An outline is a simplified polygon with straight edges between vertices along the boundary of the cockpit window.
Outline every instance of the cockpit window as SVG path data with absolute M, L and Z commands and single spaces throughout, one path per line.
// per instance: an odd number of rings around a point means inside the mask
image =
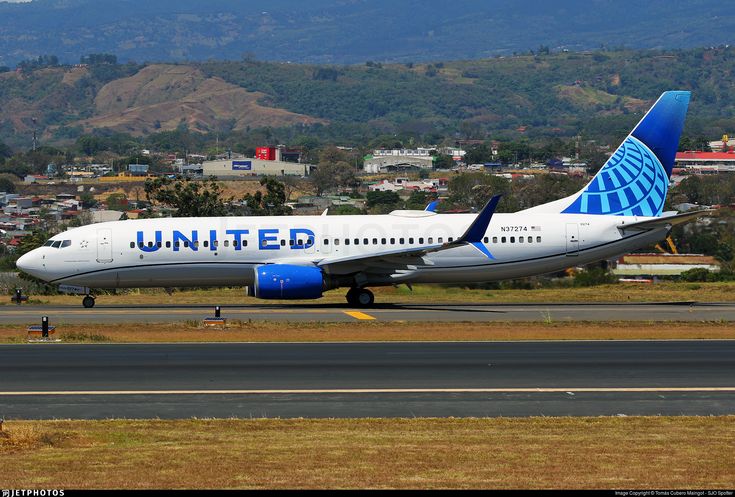
M 52 245 L 53 248 L 59 248 L 62 242 L 60 241 L 54 241 Z
M 66 247 L 71 246 L 71 240 L 63 240 L 61 246 L 61 248 L 65 248 Z
M 46 247 L 53 246 L 51 245 L 55 242 L 53 240 L 49 240 L 42 246 Z

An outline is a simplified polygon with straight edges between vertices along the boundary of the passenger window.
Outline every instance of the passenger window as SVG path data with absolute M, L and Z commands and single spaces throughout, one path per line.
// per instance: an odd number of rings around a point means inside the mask
M 180 246 L 180 242 L 178 241 L 177 241 L 174 243 L 174 247 L 177 248 L 181 247 Z
M 541 237 L 539 236 L 537 236 L 536 241 L 537 243 L 541 243 Z
M 206 241 L 203 241 L 203 247 L 206 248 L 208 247 L 208 241 L 204 240 Z
M 135 242 L 130 242 L 130 248 L 135 248 Z
M 339 245 L 339 239 L 334 239 L 334 245 L 337 246 Z
M 144 242 L 140 241 L 138 244 L 140 248 L 143 248 L 145 246 Z
M 280 245 L 283 246 L 287 245 L 286 244 L 286 240 L 284 239 L 283 239 L 280 241 Z
M 527 236 L 527 241 L 528 243 L 532 243 L 533 239 L 533 237 L 529 236 L 528 238 Z
M 314 243 L 314 239 L 311 237 L 309 237 L 306 241 L 306 247 L 311 247 Z
M 229 240 L 225 240 L 224 243 L 224 247 L 229 247 Z
M 433 244 L 433 239 L 431 236 L 429 239 L 428 237 L 428 242 L 429 244 Z
M 374 245 L 377 245 L 378 244 L 378 240 L 377 238 L 373 238 L 373 240 L 372 240 Z
M 195 241 L 194 243 L 193 241 L 193 246 L 194 248 L 198 248 L 199 246 L 199 241 Z
M 365 238 L 363 240 L 363 244 L 366 245 L 370 244 L 369 243 L 369 239 Z
M 409 244 L 414 244 L 414 238 L 409 238 Z
M 323 241 L 323 245 L 329 245 L 329 241 L 328 239 L 324 239 Z
M 162 243 L 161 241 L 157 241 L 156 244 L 156 245 L 159 249 L 160 247 L 161 249 Z
M 449 237 L 448 240 L 449 243 L 453 242 L 453 237 Z
M 420 245 L 421 243 L 423 246 L 424 242 L 424 238 L 422 237 L 420 237 L 418 241 Z
M 171 248 L 171 241 L 166 241 L 165 244 L 166 244 L 166 248 Z
M 400 238 L 399 241 L 399 242 L 401 245 L 405 244 L 405 240 L 404 238 Z
M 298 241 L 297 245 L 299 246 L 303 246 L 304 244 L 302 240 L 300 239 L 298 239 Z
M 359 240 L 360 239 L 356 238 L 354 240 L 354 245 L 359 245 Z
M 506 237 L 501 237 L 501 243 L 506 243 L 507 239 Z
M 216 247 L 220 246 L 219 245 L 219 244 L 218 240 L 214 240 L 213 242 L 213 246 Z
M 243 240 L 242 242 L 242 246 L 245 247 L 249 244 L 248 243 L 247 240 Z
M 510 237 L 510 243 L 515 243 L 515 237 Z
M 185 248 L 188 248 L 189 247 L 189 243 L 188 241 L 184 241 L 183 243 Z
M 384 245 L 386 245 L 387 241 L 387 239 L 386 238 L 382 238 L 381 240 L 381 244 Z
M 522 236 L 520 237 L 519 237 L 518 241 L 520 242 L 518 243 L 523 243 L 524 239 Z
M 488 237 L 484 237 L 483 241 L 485 242 L 483 243 L 489 243 L 489 239 Z
M 443 237 L 439 237 L 437 241 L 439 243 L 443 243 Z
M 233 240 L 233 247 L 237 248 L 238 246 L 238 242 L 237 240 Z
M 390 244 L 393 245 L 395 244 L 395 238 L 390 238 Z
M 350 244 L 350 239 L 345 239 L 345 241 L 344 245 L 346 245 L 346 246 Z
M 148 245 L 149 248 L 152 248 L 154 244 L 153 243 L 152 241 L 149 241 L 147 245 Z
M 498 243 L 498 239 L 496 236 L 492 238 L 492 242 L 493 244 L 497 244 Z

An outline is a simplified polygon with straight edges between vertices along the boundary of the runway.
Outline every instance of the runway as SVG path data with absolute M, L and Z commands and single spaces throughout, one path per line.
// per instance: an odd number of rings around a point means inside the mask
M 552 304 L 489 304 L 485 303 L 447 304 L 381 304 L 368 309 L 353 309 L 341 304 L 274 304 L 222 306 L 222 316 L 230 319 L 301 322 L 349 322 L 357 320 L 455 322 L 530 321 L 735 321 L 735 303 L 674 302 L 670 303 Z M 37 324 L 42 316 L 49 316 L 51 323 L 87 323 L 170 322 L 202 319 L 214 313 L 214 305 L 156 305 L 130 306 L 98 305 L 91 309 L 85 309 L 80 306 L 51 306 L 39 305 L 5 306 L 0 309 L 0 324 Z
M 735 414 L 735 341 L 582 341 L 574 342 L 382 343 L 240 343 L 214 344 L 0 345 L 0 416 L 6 419 L 67 418 L 310 417 L 377 417 L 454 416 L 706 415 Z

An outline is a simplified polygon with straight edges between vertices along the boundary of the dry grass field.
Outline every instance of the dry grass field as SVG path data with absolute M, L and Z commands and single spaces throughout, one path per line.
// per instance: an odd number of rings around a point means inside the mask
M 357 342 L 380 341 L 494 341 L 517 340 L 618 340 L 672 339 L 735 339 L 735 327 L 732 323 L 648 322 L 570 322 L 546 323 L 460 322 L 451 324 L 430 322 L 312 322 L 230 321 L 225 329 L 204 328 L 199 320 L 186 322 L 142 324 L 132 323 L 110 324 L 58 324 L 56 333 L 65 343 L 218 342 Z M 0 325 L 0 343 L 22 343 L 26 341 L 25 325 Z
M 735 417 L 538 418 L 302 420 L 135 420 L 6 422 L 0 437 L 0 486 L 7 488 L 249 488 L 254 489 L 293 488 L 567 488 L 633 488 L 648 489 L 679 488 L 733 488 L 735 484 Z
M 447 288 L 435 285 L 415 285 L 412 291 L 404 286 L 373 288 L 378 303 L 510 303 L 643 302 L 693 301 L 710 302 L 735 302 L 735 282 L 707 283 L 685 283 L 661 282 L 653 284 L 624 283 L 586 287 L 545 288 L 528 290 L 505 289 L 497 290 L 466 289 L 453 287 Z M 345 303 L 346 288 L 326 292 L 322 299 L 315 301 L 265 301 L 246 296 L 243 287 L 175 291 L 171 296 L 160 289 L 146 289 L 123 291 L 116 295 L 100 295 L 97 301 L 99 305 L 208 304 L 216 305 L 280 303 Z M 55 295 L 51 296 L 31 296 L 31 304 L 81 305 L 81 296 Z M 9 299 L 0 301 L 0 305 L 12 305 Z

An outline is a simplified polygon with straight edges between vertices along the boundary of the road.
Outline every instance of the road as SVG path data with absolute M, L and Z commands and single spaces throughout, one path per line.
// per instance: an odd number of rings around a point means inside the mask
M 482 303 L 430 304 L 382 304 L 369 309 L 351 309 L 339 304 L 298 304 L 294 305 L 272 304 L 233 306 L 222 306 L 222 316 L 233 319 L 301 322 L 310 321 L 350 322 L 359 319 L 374 319 L 382 321 L 433 321 L 450 322 L 473 321 L 478 322 L 503 321 L 735 321 L 735 303 L 702 303 L 680 302 L 655 304 L 639 303 L 611 304 L 489 304 Z M 99 305 L 91 309 L 85 309 L 80 306 L 5 306 L 0 309 L 0 324 L 38 324 L 42 316 L 49 316 L 51 323 L 91 323 L 168 322 L 192 320 L 200 320 L 214 314 L 214 305 L 154 305 L 132 306 Z
M 316 417 L 509 416 L 554 415 L 700 415 L 735 414 L 735 341 L 679 341 L 480 342 L 476 343 L 341 343 L 63 344 L 0 345 L 0 416 L 7 419 L 64 418 Z

